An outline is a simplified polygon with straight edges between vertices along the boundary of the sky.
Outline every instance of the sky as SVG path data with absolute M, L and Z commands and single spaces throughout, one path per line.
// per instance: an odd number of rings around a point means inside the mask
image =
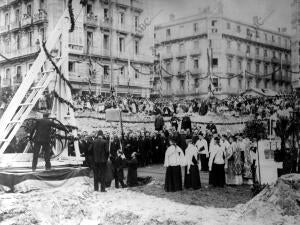
M 264 18 L 273 11 L 270 17 L 267 18 L 263 27 L 272 30 L 276 30 L 280 27 L 286 27 L 290 35 L 291 31 L 291 4 L 293 0 L 219 0 L 223 2 L 224 8 L 224 14 L 228 17 L 232 19 L 237 20 L 248 23 L 252 23 L 254 16 L 258 16 Z M 158 13 L 160 14 L 153 19 L 153 24 L 159 24 L 164 22 L 169 21 L 169 14 L 175 14 L 175 18 L 178 18 L 191 15 L 197 14 L 199 8 L 204 8 L 212 4 L 218 0 L 145 0 L 146 8 L 145 13 L 151 18 Z

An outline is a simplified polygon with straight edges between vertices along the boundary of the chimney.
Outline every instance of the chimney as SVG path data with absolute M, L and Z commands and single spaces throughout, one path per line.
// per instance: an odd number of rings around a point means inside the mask
M 175 20 L 175 15 L 174 14 L 170 14 L 169 17 L 170 22 L 171 21 Z

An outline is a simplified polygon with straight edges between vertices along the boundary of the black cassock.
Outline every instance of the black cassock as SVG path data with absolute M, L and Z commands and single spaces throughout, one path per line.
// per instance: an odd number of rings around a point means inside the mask
M 187 173 L 187 165 L 185 168 L 185 173 L 184 186 L 186 189 L 193 188 L 195 190 L 196 190 L 202 187 L 201 186 L 200 175 L 198 166 L 197 161 L 195 158 L 194 156 L 192 160 L 193 164 L 190 166 L 190 170 L 188 175 Z
M 127 184 L 129 187 L 133 187 L 138 185 L 137 172 L 138 163 L 137 159 L 133 158 L 135 159 L 129 160 L 127 161 L 128 167 Z

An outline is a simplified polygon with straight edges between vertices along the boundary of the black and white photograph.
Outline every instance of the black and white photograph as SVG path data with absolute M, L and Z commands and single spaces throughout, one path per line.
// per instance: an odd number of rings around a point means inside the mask
M 0 0 L 0 225 L 264 225 L 300 225 L 300 0 Z

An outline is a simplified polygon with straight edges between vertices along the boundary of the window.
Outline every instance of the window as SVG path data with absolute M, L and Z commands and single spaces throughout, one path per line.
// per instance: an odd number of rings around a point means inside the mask
M 197 59 L 195 59 L 193 60 L 194 64 L 194 69 L 198 69 L 199 67 L 199 60 Z
M 212 61 L 212 65 L 213 67 L 217 67 L 218 65 L 218 58 L 213 58 Z
M 171 45 L 167 45 L 166 49 L 167 51 L 167 53 L 171 53 Z
M 268 65 L 266 63 L 264 66 L 264 75 L 268 74 Z
M 75 72 L 75 62 L 69 61 L 69 72 Z
M 104 78 L 108 78 L 109 74 L 109 66 L 108 65 L 104 65 L 103 67 L 104 73 L 103 71 L 104 75 Z
M 195 79 L 194 80 L 194 87 L 197 88 L 199 87 L 199 79 L 197 78 Z
M 93 32 L 89 32 L 88 30 L 87 35 L 87 46 L 88 48 L 92 46 L 93 46 Z
M 230 72 L 231 72 L 232 68 L 232 60 L 233 59 L 229 58 L 227 60 L 227 71 Z
M 21 48 L 20 43 L 21 45 L 20 40 L 20 36 L 18 33 L 16 36 L 17 49 L 19 50 Z
M 184 43 L 180 43 L 179 46 L 179 51 L 181 54 L 184 50 Z
M 259 47 L 256 47 L 256 55 L 259 56 Z
M 211 22 L 211 26 L 213 26 L 213 27 L 217 25 L 217 20 L 212 20 Z
M 86 8 L 87 12 L 87 15 L 89 15 L 93 14 L 93 9 L 92 4 L 87 4 Z
M 32 9 L 31 4 L 28 4 L 26 8 L 27 10 L 26 9 L 27 13 L 27 16 L 31 17 L 32 15 Z
M 276 52 L 274 51 L 272 52 L 273 58 L 276 58 Z
M 268 57 L 268 52 L 266 48 L 264 51 L 264 57 Z
M 228 83 L 228 87 L 230 88 L 231 84 L 231 79 L 227 79 Z
M 286 38 L 285 41 L 285 48 L 288 48 L 288 42 Z
M 32 38 L 33 36 L 32 31 L 29 31 L 28 34 L 28 46 L 31 47 L 32 47 Z
M 185 69 L 185 61 L 180 61 L 179 66 L 179 72 L 183 73 Z
M 260 34 L 258 30 L 256 30 L 255 34 L 256 38 L 260 38 Z
M 213 33 L 217 33 L 218 31 L 218 29 L 214 28 L 210 31 Z
M 20 22 L 20 10 L 18 9 L 16 9 L 15 14 L 15 20 L 16 22 Z
M 265 41 L 268 41 L 268 37 L 267 33 L 263 34 L 265 35 Z
M 199 49 L 199 40 L 195 40 L 193 43 L 193 49 L 195 50 Z
M 264 88 L 267 89 L 268 85 L 268 81 L 266 80 L 264 80 Z
M 231 47 L 231 41 L 229 40 L 227 40 L 227 48 L 230 49 Z
M 45 33 L 44 28 L 41 28 L 40 31 L 40 35 L 42 40 L 44 41 L 45 39 Z
M 242 89 L 242 80 L 240 78 L 238 81 L 238 85 L 239 89 Z
M 16 75 L 17 79 L 20 79 L 22 77 L 21 70 L 21 66 L 17 66 L 17 70 Z
M 242 69 L 242 61 L 240 59 L 238 62 L 238 70 L 241 71 Z
M 110 49 L 109 48 L 109 35 L 108 34 L 104 34 L 103 39 L 103 48 L 106 50 Z
M 121 75 L 123 76 L 125 74 L 125 70 L 124 67 L 125 66 L 121 67 L 120 72 Z
M 241 43 L 239 41 L 237 44 L 237 50 L 240 51 L 241 49 Z
M 135 54 L 139 54 L 139 41 L 137 40 L 135 40 Z
M 125 14 L 126 13 L 122 12 L 120 14 L 120 24 L 123 25 L 125 24 Z
M 193 28 L 194 32 L 198 32 L 198 23 L 194 23 L 193 26 Z
M 227 29 L 230 30 L 231 28 L 231 24 L 229 23 L 227 23 Z
M 247 62 L 247 70 L 248 72 L 251 71 L 251 64 L 248 60 Z
M 9 14 L 7 12 L 5 15 L 5 26 L 9 25 L 10 21 L 9 20 Z
M 281 37 L 278 37 L 278 44 L 281 45 Z
M 250 47 L 251 46 L 247 45 L 246 53 L 250 53 Z
M 239 24 L 237 27 L 237 32 L 240 33 L 241 32 L 241 28 Z
M 125 52 L 124 39 L 123 37 L 119 37 L 119 52 Z
M 139 17 L 137 16 L 134 17 L 134 22 L 135 30 L 139 29 L 138 28 L 139 22 Z
M 247 81 L 247 87 L 250 88 L 251 86 L 251 80 L 249 78 Z
M 184 90 L 184 82 L 185 84 L 184 80 L 180 80 L 180 89 L 183 90 Z
M 169 73 L 171 70 L 171 62 L 166 62 L 166 69 Z
M 256 79 L 256 88 L 259 88 L 259 79 Z
M 109 20 L 109 9 L 108 8 L 104 8 L 104 20 L 107 21 Z
M 135 73 L 135 79 L 138 79 L 139 77 L 139 75 L 136 71 Z
M 166 36 L 169 37 L 171 36 L 171 31 L 172 30 L 168 29 L 166 31 Z
M 215 88 L 218 88 L 219 87 L 218 78 L 212 78 L 212 83 Z
M 259 73 L 260 66 L 259 63 L 256 63 L 256 74 L 260 74 Z
M 247 37 L 250 38 L 252 37 L 252 31 L 248 28 L 247 27 L 246 34 L 247 32 Z
M 273 34 L 272 37 L 272 42 L 275 42 L 275 38 Z

